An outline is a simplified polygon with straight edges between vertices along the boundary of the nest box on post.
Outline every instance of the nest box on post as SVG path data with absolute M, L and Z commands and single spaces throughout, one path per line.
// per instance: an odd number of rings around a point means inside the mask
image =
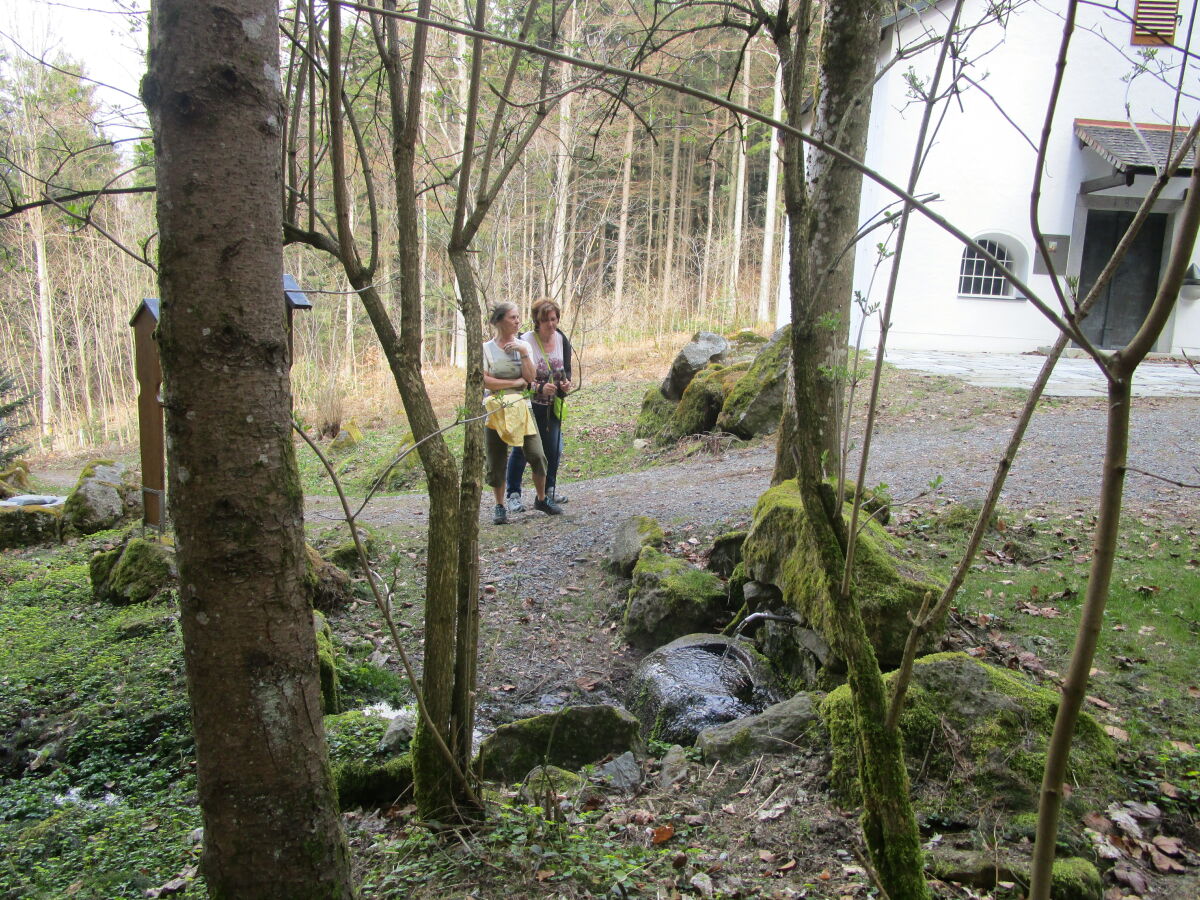
M 153 336 L 160 317 L 160 301 L 156 298 L 146 298 L 139 304 L 129 323 L 134 330 L 135 356 L 135 372 L 139 387 L 138 400 L 139 436 L 142 475 L 143 525 L 162 528 L 164 522 L 165 470 L 164 435 L 164 417 L 160 392 L 162 372 L 158 348 Z M 287 322 L 289 366 L 293 355 L 292 323 L 294 309 L 312 309 L 312 304 L 293 276 L 284 273 L 282 280 Z

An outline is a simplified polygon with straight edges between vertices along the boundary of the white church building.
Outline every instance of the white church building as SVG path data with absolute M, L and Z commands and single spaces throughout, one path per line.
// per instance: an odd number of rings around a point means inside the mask
M 1054 267 L 1087 292 L 1167 157 L 1200 110 L 1200 65 L 1193 61 L 1184 72 L 1182 97 L 1176 102 L 1183 45 L 1189 38 L 1194 0 L 1118 0 L 1113 8 L 1081 4 L 1044 164 L 1038 220 L 1051 248 Z M 957 61 L 961 91 L 950 99 L 928 152 L 916 194 L 937 194 L 936 210 L 1007 263 L 1032 291 L 1057 309 L 1049 276 L 1031 236 L 1030 200 L 1040 139 L 1062 34 L 1065 2 L 965 0 L 962 27 L 991 19 L 965 39 Z M 914 214 L 899 274 L 889 346 L 901 349 L 1027 352 L 1053 343 L 1058 331 L 983 258 L 922 216 Z M 906 183 L 924 107 L 912 95 L 912 78 L 928 84 L 936 62 L 937 42 L 914 57 L 888 66 L 897 51 L 943 35 L 954 3 L 912 0 L 881 29 L 880 75 L 873 98 L 866 163 L 899 185 Z M 1170 246 L 1195 152 L 1162 194 L 1120 270 L 1085 321 L 1085 334 L 1102 348 L 1121 347 L 1137 329 L 1153 297 Z M 1160 339 L 1157 352 L 1200 352 L 1200 271 L 1197 267 Z M 890 262 L 878 264 L 874 246 L 889 232 L 885 226 L 860 245 L 855 261 L 855 289 L 883 301 Z M 897 211 L 894 195 L 864 178 L 860 216 L 865 223 L 887 208 Z M 868 322 L 866 342 L 873 340 L 874 317 Z M 1007 8 L 998 21 L 987 10 Z M 1200 34 L 1191 43 L 1200 50 Z

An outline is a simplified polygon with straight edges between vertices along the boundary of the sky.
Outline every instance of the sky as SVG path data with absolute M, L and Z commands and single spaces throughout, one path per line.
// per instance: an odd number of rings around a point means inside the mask
M 16 56 L 25 53 L 52 58 L 61 52 L 81 63 L 87 76 L 101 83 L 98 91 L 101 104 L 124 111 L 124 115 L 108 118 L 110 135 L 116 138 L 131 137 L 137 132 L 119 122 L 136 110 L 142 128 L 146 122 L 136 97 L 144 65 L 143 53 L 146 40 L 148 0 L 17 0 L 0 6 L 11 7 L 0 14 L 0 40 L 6 51 Z M 138 13 L 135 27 L 131 22 L 129 11 Z

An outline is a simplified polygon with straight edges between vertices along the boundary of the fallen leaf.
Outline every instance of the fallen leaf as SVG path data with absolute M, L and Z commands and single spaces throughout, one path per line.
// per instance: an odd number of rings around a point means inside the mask
M 723 812 L 730 815 L 735 814 L 736 810 L 735 806 L 732 804 L 726 804 L 721 807 Z
M 1128 733 L 1124 730 L 1114 725 L 1105 725 L 1104 730 L 1110 737 L 1120 742 L 1126 742 L 1130 739 Z
M 667 823 L 654 829 L 652 833 L 652 844 L 656 845 L 664 843 L 672 838 L 675 833 L 675 829 L 671 823 Z
M 1185 867 L 1181 864 L 1156 850 L 1151 850 L 1150 854 L 1153 865 L 1159 872 L 1166 873 L 1179 873 L 1185 871 Z
M 824 870 L 817 876 L 819 880 L 824 881 L 829 881 L 832 877 L 828 869 Z
M 1200 699 L 1200 687 L 1193 686 L 1189 686 L 1187 689 L 1188 696 L 1194 699 Z
M 1113 823 L 1119 827 L 1125 834 L 1138 839 L 1142 838 L 1142 832 L 1134 817 L 1128 812 L 1122 809 L 1110 807 L 1108 813 Z
M 589 692 L 595 690 L 598 683 L 598 680 L 594 678 L 582 677 L 576 679 L 576 684 L 583 690 Z
M 510 692 L 516 690 L 516 685 L 507 683 L 500 686 L 500 690 L 506 692 Z
M 687 861 L 687 853 L 679 852 L 672 857 L 671 863 L 673 868 L 680 869 L 686 865 Z
M 1171 799 L 1178 799 L 1180 795 L 1178 790 L 1174 785 L 1169 782 L 1164 781 L 1159 783 L 1159 790 L 1162 795 Z
M 776 858 L 776 854 L 767 850 L 760 850 L 757 855 L 761 861 L 769 864 L 774 862 Z
M 646 810 L 637 809 L 629 812 L 628 818 L 631 823 L 641 825 L 647 825 L 654 820 L 654 814 Z
M 1195 746 L 1187 742 L 1181 741 L 1170 741 L 1171 745 L 1178 751 L 1182 753 L 1194 753 L 1196 750 Z
M 778 867 L 776 871 L 782 872 L 786 872 L 791 870 L 795 868 L 797 864 L 794 859 L 790 859 Z
M 1106 701 L 1091 695 L 1087 695 L 1085 700 L 1102 709 L 1109 710 L 1114 709 L 1114 706 Z
M 1145 894 L 1149 888 L 1149 884 L 1143 875 L 1135 869 L 1125 866 L 1119 866 L 1114 869 L 1113 873 L 1114 879 L 1120 883 L 1125 885 L 1138 894 Z
M 1139 819 L 1148 820 L 1156 820 L 1162 818 L 1162 811 L 1158 806 L 1152 803 L 1144 803 L 1137 801 L 1126 801 L 1123 805 L 1126 810 Z
M 1184 855 L 1184 844 L 1180 839 L 1163 835 L 1158 835 L 1153 838 L 1152 843 L 1163 853 L 1170 856 L 1180 856 Z
M 544 882 L 556 874 L 553 870 L 544 869 L 536 871 L 536 879 L 540 882 Z

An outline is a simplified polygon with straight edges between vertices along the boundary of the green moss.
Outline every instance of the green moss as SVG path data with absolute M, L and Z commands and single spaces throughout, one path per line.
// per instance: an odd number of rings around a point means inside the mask
M 0 507 L 0 550 L 61 541 L 63 528 L 63 506 L 26 506 L 24 507 Z
M 725 625 L 728 611 L 728 598 L 724 583 L 712 573 L 695 567 L 686 561 L 665 555 L 653 547 L 647 546 L 642 550 L 634 569 L 624 621 L 624 637 L 633 645 L 648 648 L 661 645 L 683 635 Z
M 1101 900 L 1103 889 L 1101 877 L 1095 866 L 1088 860 L 1078 857 L 1055 859 L 1051 877 L 1051 897 L 1055 900 Z
M 1032 813 L 1058 700 L 1056 693 L 1036 685 L 1020 674 L 984 663 L 960 653 L 939 653 L 919 659 L 915 665 L 900 726 L 911 774 L 943 787 L 930 793 L 934 802 L 965 815 L 996 806 L 1013 813 Z M 857 802 L 857 735 L 850 689 L 845 684 L 829 694 L 819 710 L 831 734 L 833 749 L 832 785 L 844 801 Z M 1070 760 L 1069 778 L 1083 793 L 1108 789 L 1117 758 L 1111 741 L 1091 715 L 1081 715 Z M 884 677 L 890 693 L 896 673 Z
M 362 759 L 348 760 L 333 766 L 333 777 L 339 805 L 342 810 L 358 807 L 370 807 L 389 806 L 411 795 L 413 787 L 413 767 L 411 754 L 406 754 L 375 762 Z
M 719 429 L 747 437 L 755 433 L 769 433 L 777 428 L 777 412 L 764 411 L 765 415 L 774 416 L 776 421 L 770 423 L 746 420 L 748 412 L 756 401 L 768 394 L 778 393 L 778 401 L 782 403 L 782 380 L 786 379 L 786 366 L 790 350 L 790 326 L 786 326 L 785 331 L 774 341 L 760 351 L 743 376 L 732 386 L 723 402 L 716 424 Z
M 313 620 L 316 636 L 316 641 L 323 710 L 327 715 L 339 712 L 339 680 L 336 655 L 332 630 L 323 614 L 318 611 L 313 611 Z
M 372 483 L 380 483 L 381 489 L 386 492 L 396 492 L 414 488 L 420 481 L 423 475 L 419 454 L 414 450 L 415 439 L 411 429 L 406 429 L 401 434 L 398 441 L 393 447 L 372 477 Z
M 119 557 L 110 566 L 108 558 L 100 560 L 92 572 L 97 573 L 107 571 L 104 578 L 98 581 L 93 577 L 92 586 L 94 599 L 115 604 L 140 603 L 157 597 L 169 588 L 174 587 L 177 578 L 173 550 L 162 543 L 133 536 L 119 553 Z
M 731 343 L 745 345 L 759 345 L 767 343 L 769 338 L 748 329 L 744 329 L 727 336 Z
M 778 586 L 787 604 L 798 612 L 807 626 L 820 634 L 830 646 L 837 646 L 833 638 L 833 612 L 826 607 L 826 598 L 838 593 L 832 577 L 825 567 L 825 560 L 841 558 L 841 547 L 823 547 L 821 542 L 835 540 L 828 530 L 813 527 L 794 479 L 771 488 L 760 497 L 742 553 L 749 578 Z M 939 595 L 940 588 L 931 575 L 908 561 L 894 557 L 889 550 L 895 546 L 890 536 L 874 522 L 868 522 L 859 534 L 853 588 L 865 626 L 881 665 L 886 667 L 898 664 L 909 628 L 909 617 L 918 611 L 926 594 Z
M 659 386 L 655 385 L 648 388 L 643 398 L 641 409 L 638 415 L 634 433 L 635 437 L 650 440 L 657 438 L 669 422 L 677 404 L 664 396 Z
M 346 571 L 357 571 L 361 569 L 357 546 L 351 537 L 330 550 L 327 557 L 333 564 Z M 374 529 L 362 525 L 358 526 L 360 539 L 369 560 L 375 558 L 379 551 L 379 541 Z
M 649 546 L 660 547 L 666 540 L 665 532 L 657 520 L 651 517 L 639 515 L 631 517 L 636 524 L 636 529 L 643 546 Z
M 480 746 L 478 760 L 479 770 L 484 778 L 521 782 L 538 765 L 552 765 L 573 769 L 595 762 L 610 754 L 617 755 L 631 750 L 640 755 L 643 751 L 638 719 L 625 710 L 609 706 L 568 707 L 558 712 L 517 721 L 502 726 L 486 738 Z

